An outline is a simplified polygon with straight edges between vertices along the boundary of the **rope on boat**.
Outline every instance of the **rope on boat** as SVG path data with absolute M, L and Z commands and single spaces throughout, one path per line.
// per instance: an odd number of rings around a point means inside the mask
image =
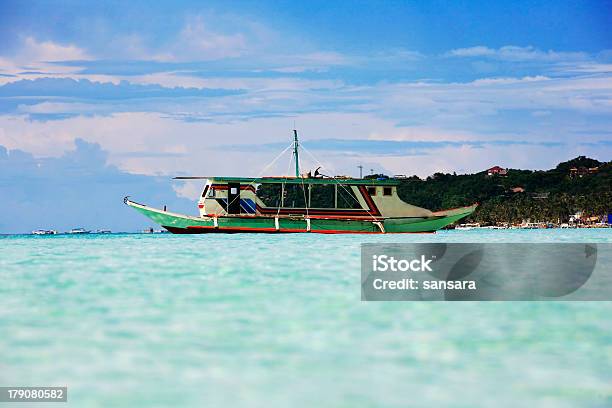
M 284 179 L 281 184 L 281 193 L 280 198 L 278 202 L 278 206 L 277 210 L 276 219 L 278 219 L 280 212 L 281 207 L 284 203 L 285 183 Z M 293 155 L 291 155 L 289 161 L 286 174 L 287 173 L 288 174 L 290 168 L 293 160 Z M 278 231 L 278 227 L 277 225 L 277 229 Z
M 308 201 L 309 201 L 306 196 L 305 186 L 304 182 L 304 178 L 302 176 L 301 181 L 302 179 L 302 184 L 306 213 L 307 231 L 310 232 L 310 225 L 309 210 Z M 309 187 L 309 192 L 310 190 L 310 185 Z
M 260 178 L 280 157 L 285 154 L 285 152 L 293 146 L 293 143 L 292 143 L 288 146 L 278 155 L 268 164 L 262 169 L 254 180 L 247 185 L 247 188 L 256 184 L 256 179 Z M 229 206 L 240 196 L 239 194 L 230 202 L 228 202 L 227 207 L 229 210 Z M 224 208 L 225 213 L 228 214 L 226 210 Z
M 381 230 L 381 232 L 385 232 L 381 222 L 365 207 L 363 207 L 368 214 L 373 220 L 373 224 L 377 225 Z M 361 204 L 357 198 L 351 194 L 345 186 L 338 181 L 338 179 L 332 178 L 335 182 L 347 192 L 350 197 L 352 197 L 361 207 Z M 324 166 L 312 153 L 305 148 L 302 141 L 301 147 L 303 151 L 304 151 L 322 167 Z
M 385 231 L 385 230 L 382 222 L 377 221 L 372 223 L 377 226 L 378 226 L 382 234 L 383 233 L 384 235 Z

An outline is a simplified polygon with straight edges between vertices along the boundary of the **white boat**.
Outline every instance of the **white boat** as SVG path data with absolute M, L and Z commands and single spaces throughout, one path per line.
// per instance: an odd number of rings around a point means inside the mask
M 85 230 L 84 228 L 74 228 L 69 231 L 68 230 L 68 234 L 88 234 L 92 231 L 88 230 Z
M 527 222 L 525 223 L 520 225 L 520 228 L 523 229 L 535 229 L 546 228 L 545 224 L 533 222 Z
M 476 228 L 480 228 L 480 224 L 478 223 L 468 223 L 464 224 L 460 224 L 454 228 L 457 230 L 471 230 Z
M 46 230 L 38 229 L 40 230 L 36 230 L 32 231 L 32 234 L 35 235 L 54 235 L 58 233 L 56 230 Z

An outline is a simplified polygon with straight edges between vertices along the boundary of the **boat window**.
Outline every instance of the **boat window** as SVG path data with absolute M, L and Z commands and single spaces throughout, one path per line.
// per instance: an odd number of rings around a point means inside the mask
M 230 190 L 230 194 L 235 195 L 238 193 L 238 189 L 236 187 L 232 187 Z
M 348 185 L 343 185 L 339 184 L 337 187 L 337 208 L 357 209 L 362 208 L 352 189 L 352 187 Z
M 286 184 L 285 189 L 284 202 L 283 207 L 288 208 L 306 208 L 306 199 L 308 195 L 307 185 L 295 184 Z
M 203 191 L 202 196 L 202 197 L 206 197 L 207 191 L 208 193 L 209 185 L 206 185 L 206 186 Z
M 310 207 L 315 208 L 335 208 L 335 185 L 317 184 L 312 184 L 311 187 L 310 197 L 311 197 L 310 203 Z
M 390 187 L 383 187 L 383 195 L 386 196 L 391 196 L 392 194 L 392 188 Z
M 367 187 L 368 194 L 371 196 L 375 196 L 376 194 L 376 187 L 372 186 L 371 187 Z
M 209 191 L 208 192 L 208 197 L 215 197 L 215 189 L 214 187 L 210 187 Z
M 280 207 L 281 184 L 269 184 L 260 184 L 257 188 L 256 195 L 263 203 L 266 207 Z
M 281 206 L 284 208 L 305 208 L 308 195 L 308 190 L 307 185 L 295 184 L 285 184 L 283 189 L 282 184 L 270 184 L 266 183 L 258 185 L 257 194 L 258 198 L 260 198 L 266 207 L 277 207 Z M 283 196 L 281 201 L 281 192 L 284 192 Z

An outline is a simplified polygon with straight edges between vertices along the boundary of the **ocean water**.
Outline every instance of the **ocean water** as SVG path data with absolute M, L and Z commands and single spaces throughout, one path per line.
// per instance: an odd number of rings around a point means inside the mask
M 602 230 L 500 230 L 444 231 L 436 234 L 372 236 L 348 235 L 151 235 L 125 234 L 78 236 L 0 236 L 0 386 L 68 386 L 68 407 L 237 407 L 409 407 L 518 407 L 612 407 L 612 302 L 361 302 L 359 245 L 364 242 L 612 242 L 612 229 Z M 60 405 L 37 403 L 37 407 Z

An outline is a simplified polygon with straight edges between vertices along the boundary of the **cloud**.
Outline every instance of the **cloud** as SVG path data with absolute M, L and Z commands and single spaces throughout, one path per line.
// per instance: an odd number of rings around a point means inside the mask
M 211 61 L 241 57 L 247 55 L 254 55 L 275 41 L 278 34 L 258 23 L 245 17 L 232 14 L 221 14 L 210 12 L 203 12 L 198 14 L 190 15 L 182 19 L 176 19 L 168 22 L 163 34 L 143 31 L 122 32 L 115 34 L 105 30 L 104 35 L 107 39 L 106 44 L 98 44 L 98 54 L 101 59 L 110 60 L 134 60 L 167 63 L 202 61 Z
M 612 148 L 612 140 L 597 140 L 599 141 L 589 142 L 585 142 L 579 143 L 584 146 L 597 147 L 603 147 Z
M 178 57 L 187 57 L 190 59 L 203 60 L 236 57 L 244 54 L 247 50 L 247 41 L 244 33 L 224 34 L 211 30 L 207 25 L 201 15 L 187 20 L 185 27 L 181 30 L 177 43 L 178 47 L 172 53 Z
M 72 44 L 63 45 L 52 41 L 39 41 L 33 37 L 29 36 L 24 39 L 23 44 L 16 58 L 18 61 L 31 63 L 32 62 L 45 62 L 71 60 L 86 60 L 91 58 L 86 51 Z
M 477 86 L 482 85 L 486 86 L 491 85 L 517 84 L 528 82 L 546 81 L 552 79 L 541 75 L 536 76 L 528 76 L 520 78 L 505 77 L 499 78 L 484 78 L 475 80 L 470 83 Z
M 86 61 L 92 58 L 85 50 L 71 44 L 62 44 L 51 41 L 39 41 L 33 37 L 21 37 L 21 42 L 16 47 L 12 48 L 13 52 L 10 52 L 11 48 L 7 47 L 4 51 L 0 48 L 0 84 L 4 84 L 45 74 L 52 76 L 63 76 L 76 75 L 81 68 L 77 66 L 63 65 L 57 61 L 76 60 Z
M 89 229 L 110 228 L 115 231 L 133 231 L 152 225 L 143 217 L 127 208 L 122 202 L 122 197 L 131 193 L 134 199 L 159 206 L 165 205 L 177 212 L 195 213 L 193 202 L 176 197 L 171 181 L 166 178 L 129 174 L 107 163 L 108 154 L 97 144 L 76 139 L 73 149 L 56 158 L 37 158 L 22 150 L 8 150 L 0 145 L 0 194 L 3 198 L 2 212 L 0 216 L 0 233 L 23 233 L 39 228 L 65 230 L 81 226 Z
M 448 51 L 445 56 L 469 58 L 482 57 L 496 59 L 504 61 L 547 61 L 551 62 L 566 61 L 577 61 L 589 59 L 589 54 L 582 52 L 560 52 L 551 50 L 547 51 L 543 51 L 531 46 L 522 47 L 520 46 L 507 45 L 496 49 L 483 46 L 477 46 L 465 48 L 459 48 Z
M 169 88 L 151 84 L 145 85 L 135 84 L 123 81 L 118 84 L 110 83 L 93 82 L 86 79 L 77 80 L 69 78 L 42 78 L 33 80 L 21 80 L 0 86 L 0 97 L 56 97 L 75 98 L 91 100 L 111 100 L 134 99 L 181 97 L 206 97 L 232 95 L 239 94 L 242 90 L 230 89 L 206 89 L 177 87 Z
M 556 69 L 560 72 L 570 73 L 593 74 L 608 73 L 612 73 L 612 63 L 603 63 L 590 62 L 586 63 L 567 66 L 561 66 Z
M 9 67 L 15 68 L 21 66 L 30 66 L 40 63 L 45 64 L 51 62 L 70 60 L 90 60 L 92 57 L 83 49 L 73 44 L 63 44 L 49 40 L 45 41 L 40 41 L 31 36 L 20 37 L 19 44 L 14 48 L 12 54 L 8 47 L 4 51 L 0 50 L 0 55 L 2 56 L 0 68 L 5 69 Z
M 483 149 L 492 146 L 536 146 L 557 147 L 565 145 L 559 142 L 539 142 L 519 140 L 405 140 L 331 139 L 317 139 L 303 143 L 309 150 L 322 151 L 333 151 L 348 155 L 358 155 L 362 154 L 375 155 L 390 155 L 394 156 L 401 155 L 407 156 L 432 154 L 433 151 L 449 147 L 456 148 L 466 147 Z M 228 150 L 248 152 L 272 150 L 282 150 L 285 144 L 279 143 L 251 145 L 247 144 L 235 145 L 219 145 L 216 150 Z
M 447 55 L 451 56 L 460 57 L 471 57 L 490 56 L 495 55 L 495 50 L 484 46 L 474 46 L 474 47 L 455 49 L 448 52 Z
M 95 82 L 85 79 L 77 80 L 69 78 L 39 78 L 31 80 L 20 80 L 0 86 L 0 110 L 7 112 L 25 113 L 31 118 L 37 120 L 54 120 L 79 115 L 108 114 L 125 111 L 131 111 L 135 109 L 134 102 L 139 103 L 137 110 L 157 111 L 169 109 L 163 107 L 168 101 L 185 98 L 194 99 L 202 99 L 238 95 L 246 91 L 235 89 L 217 89 L 207 88 L 165 87 L 154 84 L 134 84 L 126 81 L 122 81 L 116 84 L 108 82 Z

